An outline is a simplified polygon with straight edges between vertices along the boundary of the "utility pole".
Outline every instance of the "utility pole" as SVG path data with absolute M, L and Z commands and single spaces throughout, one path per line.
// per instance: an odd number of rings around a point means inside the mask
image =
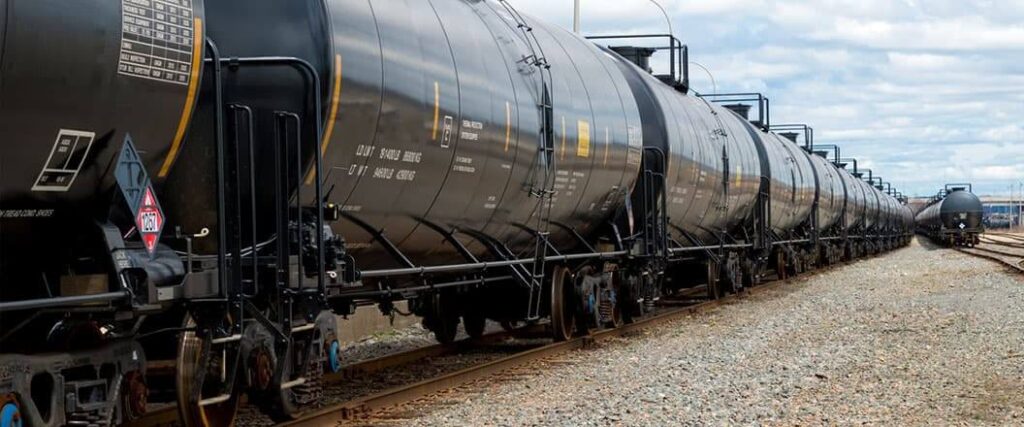
M 573 32 L 579 35 L 581 28 L 580 30 L 581 8 L 581 0 L 574 0 L 574 4 L 573 27 Z

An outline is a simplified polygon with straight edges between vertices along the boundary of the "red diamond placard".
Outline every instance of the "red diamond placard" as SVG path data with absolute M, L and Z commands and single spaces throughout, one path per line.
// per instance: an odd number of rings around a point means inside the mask
M 146 187 L 145 192 L 140 202 L 139 208 L 137 209 L 136 222 L 137 229 L 150 255 L 155 253 L 156 246 L 164 225 L 164 219 L 162 211 L 150 185 Z

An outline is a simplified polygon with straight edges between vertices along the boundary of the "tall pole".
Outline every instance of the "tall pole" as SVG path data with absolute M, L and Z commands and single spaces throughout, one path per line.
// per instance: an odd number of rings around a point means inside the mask
M 580 32 L 581 6 L 580 4 L 581 0 L 574 0 L 574 5 L 573 32 L 579 34 Z

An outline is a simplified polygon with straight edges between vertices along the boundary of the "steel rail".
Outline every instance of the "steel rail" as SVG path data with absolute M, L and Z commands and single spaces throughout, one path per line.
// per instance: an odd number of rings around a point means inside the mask
M 331 385 L 339 384 L 349 379 L 382 371 L 386 369 L 397 367 L 430 357 L 438 357 L 466 351 L 476 347 L 514 337 L 535 335 L 543 329 L 543 324 L 527 326 L 510 331 L 502 331 L 491 333 L 475 339 L 466 339 L 448 344 L 436 344 L 396 353 L 359 361 L 343 367 L 336 373 L 329 373 L 324 375 L 324 383 Z M 172 403 L 149 412 L 142 417 L 125 424 L 124 427 L 152 427 L 175 426 L 179 424 L 179 414 L 176 405 Z
M 990 249 L 978 247 L 970 248 L 954 248 L 959 252 L 976 257 L 998 262 L 1014 269 L 1021 273 L 1024 273 L 1024 256 L 1017 254 L 1010 254 Z
M 653 316 L 617 328 L 598 331 L 592 334 L 527 350 L 496 360 L 467 368 L 437 377 L 333 405 L 311 413 L 298 420 L 279 424 L 279 426 L 317 426 L 330 425 L 344 421 L 367 416 L 378 410 L 406 403 L 446 390 L 452 389 L 472 382 L 534 361 L 548 358 L 593 345 L 594 343 L 625 335 L 631 332 L 652 327 L 693 313 L 713 307 L 740 297 L 753 295 L 771 289 L 788 282 L 787 280 L 777 280 L 748 289 L 744 292 L 719 299 L 707 301 L 680 308 L 674 308 Z

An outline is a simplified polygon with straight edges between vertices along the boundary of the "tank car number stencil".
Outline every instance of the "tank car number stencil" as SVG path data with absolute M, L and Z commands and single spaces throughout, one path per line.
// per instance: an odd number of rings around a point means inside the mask
M 46 192 L 65 192 L 69 190 L 83 165 L 95 138 L 95 132 L 64 129 L 60 129 L 53 147 L 31 191 Z
M 193 0 L 122 0 L 122 37 L 118 67 L 118 74 L 185 86 L 189 85 L 192 72 L 195 37 Z

